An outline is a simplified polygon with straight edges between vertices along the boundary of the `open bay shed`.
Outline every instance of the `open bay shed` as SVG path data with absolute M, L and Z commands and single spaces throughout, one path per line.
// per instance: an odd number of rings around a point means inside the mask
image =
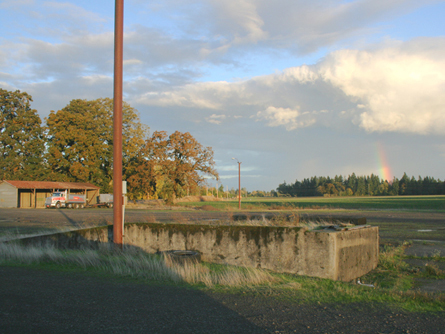
M 0 208 L 44 208 L 46 197 L 50 197 L 52 192 L 59 190 L 62 191 L 66 190 L 72 194 L 81 194 L 86 195 L 88 205 L 89 204 L 95 204 L 100 188 L 89 183 L 60 182 L 40 181 L 19 181 L 5 180 L 0 183 Z

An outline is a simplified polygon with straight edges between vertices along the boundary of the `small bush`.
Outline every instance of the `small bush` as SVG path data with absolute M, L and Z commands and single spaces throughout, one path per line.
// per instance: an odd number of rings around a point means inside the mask
M 444 271 L 440 270 L 435 263 L 427 263 L 425 266 L 425 271 L 428 276 L 435 277 L 443 276 L 444 275 Z
M 386 270 L 391 270 L 396 271 L 407 270 L 409 266 L 406 262 L 403 261 L 403 255 L 407 245 L 405 244 L 397 247 L 385 246 L 384 251 L 380 253 L 379 260 L 379 267 Z

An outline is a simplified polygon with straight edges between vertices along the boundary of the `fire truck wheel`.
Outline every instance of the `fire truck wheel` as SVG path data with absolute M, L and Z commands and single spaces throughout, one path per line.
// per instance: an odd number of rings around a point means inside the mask
M 74 208 L 75 206 L 75 209 L 79 209 L 79 204 L 75 204 Z
M 80 208 L 83 209 L 84 208 L 84 204 L 80 204 Z
M 109 204 L 108 205 L 109 208 L 113 208 L 113 204 L 111 203 Z
M 71 203 L 67 205 L 67 208 L 72 209 L 73 207 L 73 205 Z
M 57 209 L 60 209 L 61 205 L 60 202 L 57 202 L 55 206 Z

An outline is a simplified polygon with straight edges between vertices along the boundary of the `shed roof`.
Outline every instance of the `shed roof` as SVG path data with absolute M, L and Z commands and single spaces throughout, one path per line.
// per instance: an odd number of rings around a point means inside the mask
M 3 180 L 3 182 L 7 183 L 19 189 L 99 189 L 101 188 L 89 183 L 67 182 L 63 182 L 41 181 L 21 181 L 7 180 Z

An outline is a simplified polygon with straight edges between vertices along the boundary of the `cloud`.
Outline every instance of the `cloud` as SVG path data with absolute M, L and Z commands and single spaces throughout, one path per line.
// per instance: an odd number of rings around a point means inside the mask
M 301 117 L 308 114 L 303 115 L 297 110 L 293 110 L 289 108 L 278 108 L 270 106 L 265 111 L 261 111 L 257 113 L 257 117 L 264 120 L 268 121 L 268 126 L 276 127 L 277 126 L 285 126 L 287 131 L 294 130 L 298 128 L 305 127 L 309 126 L 315 123 L 315 119 L 311 118 L 302 119 Z
M 394 41 L 369 50 L 340 50 L 329 54 L 316 65 L 289 68 L 282 72 L 233 83 L 225 82 L 213 82 L 190 84 L 167 91 L 147 94 L 139 101 L 148 105 L 175 105 L 181 107 L 223 110 L 233 116 L 232 106 L 243 107 L 245 117 L 255 115 L 257 120 L 264 120 L 268 126 L 284 126 L 288 131 L 317 124 L 328 127 L 355 124 L 370 132 L 405 132 L 422 134 L 433 133 L 442 133 L 445 126 L 445 96 L 443 92 L 445 85 L 445 61 L 442 56 L 445 51 L 445 38 L 426 38 L 405 42 Z M 253 112 L 254 106 L 261 111 Z
M 359 125 L 370 132 L 407 132 L 423 134 L 432 133 L 442 133 L 445 125 L 445 96 L 443 92 L 445 85 L 445 61 L 442 56 L 445 51 L 445 38 L 432 38 L 415 40 L 393 46 L 370 51 L 342 50 L 332 53 L 322 62 L 317 70 L 318 74 L 327 82 L 340 89 L 353 100 L 357 101 L 357 109 L 361 109 Z
M 123 65 L 126 66 L 139 65 L 143 63 L 141 60 L 137 59 L 127 59 L 123 61 Z
M 243 84 L 224 82 L 204 82 L 200 83 L 189 84 L 171 89 L 168 87 L 163 91 L 153 92 L 149 92 L 142 95 L 137 99 L 137 103 L 148 105 L 164 106 L 162 107 L 170 106 L 205 109 L 221 109 L 235 101 L 243 100 L 248 100 L 252 97 L 246 98 L 243 92 Z
M 238 1 L 202 0 L 187 2 L 176 0 L 166 0 L 155 5 L 151 2 L 137 1 L 138 6 L 145 9 L 145 22 L 137 22 L 135 26 L 147 26 L 146 22 L 150 22 L 150 27 L 154 31 L 169 31 L 169 37 L 177 43 L 184 42 L 195 47 L 191 50 L 199 50 L 193 57 L 204 59 L 209 62 L 239 67 L 243 66 L 240 55 L 247 56 L 259 51 L 274 57 L 284 56 L 279 52 L 298 54 L 309 54 L 322 48 L 331 46 L 338 42 L 354 37 L 365 38 L 375 33 L 379 29 L 372 26 L 412 11 L 416 8 L 436 2 L 436 0 L 426 0 L 421 2 L 414 0 L 358 0 L 354 1 L 334 0 L 275 0 L 242 0 Z M 165 53 L 166 58 L 171 57 L 175 53 Z M 157 44 L 162 49 L 167 45 Z M 188 59 L 188 51 L 183 56 Z
M 75 21 L 78 26 L 79 21 L 96 22 L 105 22 L 108 20 L 102 16 L 90 11 L 86 10 L 79 6 L 66 2 L 61 3 L 54 1 L 45 1 L 41 7 L 45 9 L 39 13 L 46 15 L 45 19 L 63 19 L 66 23 L 66 20 L 73 21 L 73 13 L 75 13 Z
M 212 5 L 212 17 L 216 17 L 215 26 L 215 30 L 222 32 L 233 44 L 237 44 L 256 43 L 261 40 L 267 38 L 267 33 L 261 29 L 264 24 L 264 22 L 257 10 L 257 3 L 247 0 L 241 0 L 236 2 L 228 1 L 209 1 Z M 227 24 L 229 20 L 230 24 Z
M 279 53 L 282 48 L 289 52 L 306 53 L 363 32 L 374 24 L 400 14 L 399 10 L 411 10 L 420 4 L 414 0 L 367 0 L 347 2 L 338 0 L 327 1 L 279 0 L 272 2 L 264 0 L 244 0 L 236 4 L 229 1 L 205 0 L 189 3 L 176 0 L 167 0 L 156 5 L 156 9 L 148 18 L 160 15 L 162 19 L 152 21 L 142 16 L 125 30 L 125 88 L 127 100 L 144 108 L 154 107 L 165 108 L 170 112 L 187 114 L 188 119 L 220 124 L 224 120 L 245 125 L 258 120 L 257 125 L 282 127 L 289 131 L 295 131 L 304 127 L 336 127 L 357 126 L 371 132 L 441 133 L 445 123 L 444 105 L 445 69 L 443 57 L 445 46 L 445 38 L 423 38 L 406 42 L 389 41 L 366 50 L 342 49 L 330 53 L 314 65 L 295 66 L 275 73 L 237 81 L 197 82 L 210 66 L 224 64 L 233 68 L 244 66 L 242 58 L 249 53 Z M 109 18 L 67 3 L 45 2 L 43 7 L 30 2 L 31 9 L 23 12 L 27 17 L 46 21 L 35 26 L 45 29 L 50 25 L 64 31 L 54 39 L 47 37 L 1 38 L 0 44 L 0 80 L 6 85 L 33 92 L 44 92 L 51 88 L 53 93 L 46 95 L 60 101 L 60 92 L 67 99 L 97 95 L 108 96 L 113 66 L 113 32 L 98 29 L 98 25 L 107 23 Z M 15 2 L 2 2 L 6 10 L 16 10 Z M 82 27 L 93 26 L 90 31 L 73 29 L 78 19 Z M 141 9 L 154 5 L 140 2 Z
M 1 4 L 0 2 L 0 8 L 5 8 L 16 7 L 33 5 L 35 2 L 35 0 L 3 0 Z
M 421 3 L 414 0 L 366 0 L 354 1 L 332 0 L 315 0 L 311 1 L 301 0 L 244 0 L 236 2 L 231 1 L 205 0 L 194 2 L 187 6 L 176 0 L 164 1 L 163 11 L 174 12 L 179 7 L 185 13 L 187 29 L 209 42 L 209 55 L 226 53 L 235 47 L 244 46 L 244 50 L 258 47 L 263 48 L 264 52 L 269 52 L 268 48 L 277 49 L 286 49 L 296 53 L 303 54 L 314 52 L 323 47 L 332 45 L 337 42 L 352 37 L 362 37 L 375 33 L 376 29 L 369 26 L 399 16 L 411 11 L 417 7 L 436 2 L 435 0 L 427 0 Z M 168 19 L 172 17 L 179 17 L 184 23 L 184 15 L 171 15 Z
M 224 119 L 226 119 L 227 116 L 225 115 L 220 115 L 212 114 L 211 116 L 206 118 L 206 121 L 210 123 L 217 124 L 221 124 Z

